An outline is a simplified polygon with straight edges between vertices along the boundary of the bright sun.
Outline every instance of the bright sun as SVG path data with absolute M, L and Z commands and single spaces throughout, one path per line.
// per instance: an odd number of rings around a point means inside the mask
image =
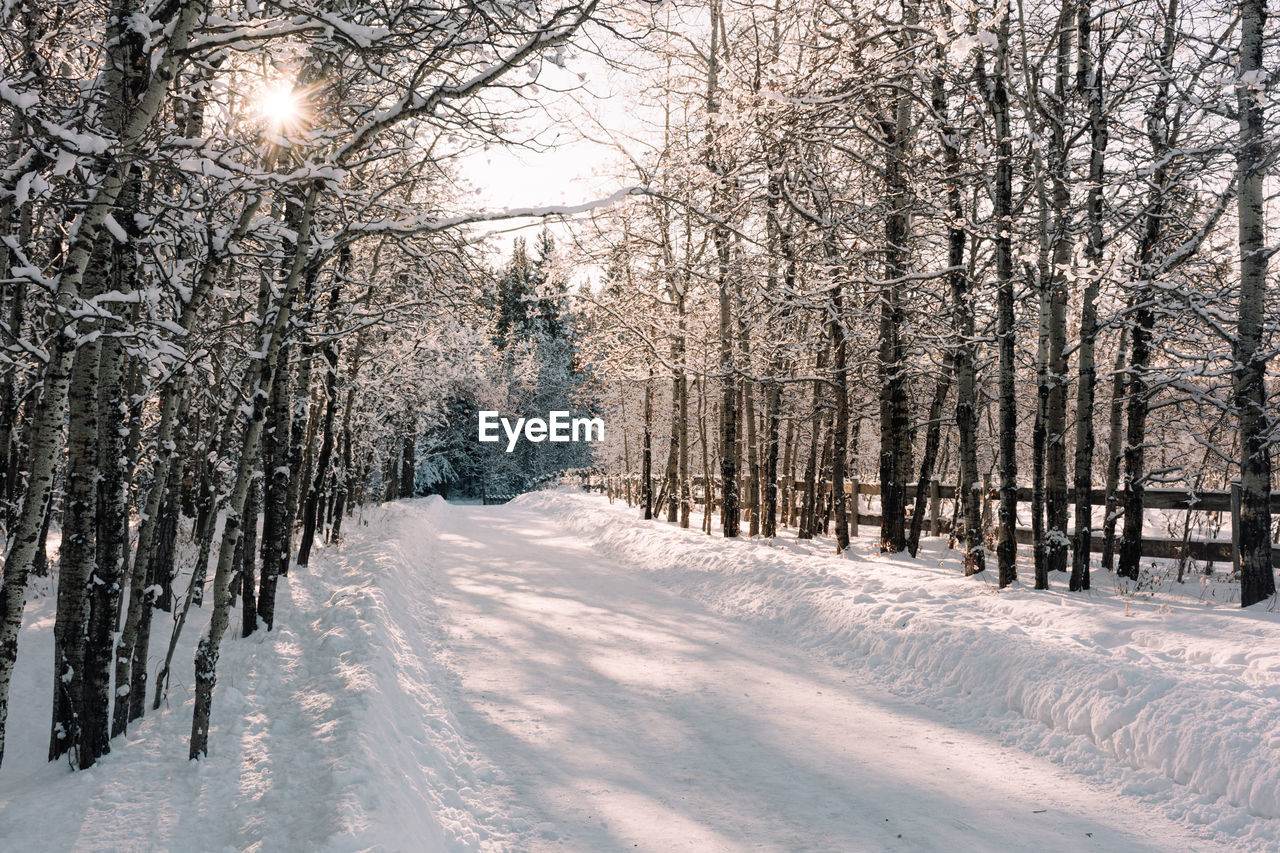
M 278 130 L 286 130 L 297 126 L 303 116 L 303 106 L 300 94 L 288 83 L 281 83 L 265 88 L 257 97 L 255 110 L 259 117 Z

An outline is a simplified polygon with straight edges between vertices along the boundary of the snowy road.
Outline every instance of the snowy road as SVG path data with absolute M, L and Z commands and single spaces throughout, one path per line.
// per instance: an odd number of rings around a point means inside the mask
M 208 758 L 188 762 L 193 652 L 199 626 L 183 635 L 169 704 L 140 721 L 94 769 L 78 772 L 44 760 L 54 599 L 38 590 L 27 609 L 10 723 L 16 733 L 0 775 L 0 851 L 209 851 L 480 853 L 655 851 L 1233 851 L 1265 853 L 1280 849 L 1280 738 L 1280 624 L 1271 614 L 1133 596 L 1006 590 L 963 576 L 936 541 L 916 560 L 877 554 L 870 535 L 856 542 L 850 559 L 833 559 L 825 542 L 730 542 L 635 518 L 634 511 L 573 491 L 527 495 L 503 507 L 453 506 L 434 498 L 368 507 L 340 547 L 325 547 L 281 587 L 276 631 L 228 638 L 220 665 Z M 151 666 L 159 665 L 168 636 L 155 632 Z
M 449 700 L 461 738 L 501 769 L 506 813 L 525 817 L 532 828 L 522 843 L 544 850 L 819 850 L 828 851 L 933 850 L 1218 850 L 1147 809 L 1048 762 L 948 724 L 939 714 L 860 683 L 855 674 L 666 590 L 647 574 L 609 563 L 533 508 L 516 504 L 503 507 L 441 506 L 432 518 L 438 530 L 422 594 L 436 597 L 445 626 L 441 659 L 453 674 Z

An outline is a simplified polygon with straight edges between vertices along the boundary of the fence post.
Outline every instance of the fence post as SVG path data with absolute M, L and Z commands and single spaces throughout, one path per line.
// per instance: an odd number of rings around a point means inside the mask
M 1240 563 L 1240 556 L 1239 535 L 1242 497 L 1242 486 L 1240 480 L 1233 480 L 1230 487 L 1231 520 L 1232 528 L 1232 550 L 1233 570 L 1234 576 L 1239 576 L 1241 568 Z
M 939 536 L 941 532 L 940 511 L 940 484 L 937 478 L 932 478 L 929 482 L 930 535 L 935 537 Z

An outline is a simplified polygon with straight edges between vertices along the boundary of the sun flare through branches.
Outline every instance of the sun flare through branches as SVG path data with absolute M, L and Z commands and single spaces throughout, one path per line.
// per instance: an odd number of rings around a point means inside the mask
M 295 133 L 303 127 L 307 114 L 304 93 L 288 81 L 280 81 L 266 85 L 252 100 L 252 113 L 255 118 L 264 122 L 269 129 L 276 133 Z

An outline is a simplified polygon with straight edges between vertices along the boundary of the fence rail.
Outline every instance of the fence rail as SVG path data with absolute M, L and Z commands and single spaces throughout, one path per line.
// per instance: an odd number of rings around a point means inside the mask
M 1144 508 L 1231 513 L 1233 534 L 1238 529 L 1239 495 L 1238 486 L 1228 490 L 1144 489 Z M 1144 557 L 1175 559 L 1187 558 L 1209 562 L 1239 561 L 1234 539 L 1193 539 L 1143 536 L 1141 552 Z M 630 488 L 629 495 L 638 498 L 640 491 L 640 478 L 593 471 L 577 473 L 583 488 L 619 497 Z M 925 530 L 933 536 L 951 533 L 951 520 L 942 516 L 941 501 L 956 499 L 956 487 L 931 481 Z M 850 501 L 850 525 L 855 535 L 860 524 L 879 525 L 883 516 L 862 510 L 856 501 Z M 787 492 L 785 481 L 779 483 L 780 506 L 784 493 L 795 503 L 786 514 L 793 515 L 804 493 L 805 481 L 796 479 Z M 880 484 L 851 481 L 845 484 L 845 494 L 875 496 L 881 493 Z M 693 505 L 706 505 L 708 496 L 702 477 L 694 477 L 689 484 Z M 987 482 L 984 486 L 984 519 L 990 517 L 986 511 L 998 497 Z M 1033 544 L 1031 529 L 1016 528 L 1016 539 L 1019 544 Z M 1104 506 L 1106 501 L 1102 490 L 1091 490 L 1091 506 Z M 1017 495 L 1018 503 L 1030 503 L 1032 495 L 1030 487 L 1019 487 Z M 1091 539 L 1091 552 L 1101 552 L 1105 546 L 1102 537 L 1095 534 Z M 1280 491 L 1271 494 L 1271 512 L 1280 515 Z M 666 478 L 653 478 L 651 494 L 657 495 L 662 492 Z M 907 484 L 906 501 L 915 502 L 918 484 Z M 824 499 L 830 496 L 831 483 L 814 486 Z M 1272 545 L 1273 562 L 1280 565 L 1280 545 Z M 715 492 L 720 490 L 719 480 L 713 478 L 712 510 L 716 507 Z M 1075 504 L 1074 489 L 1068 489 L 1068 503 Z

